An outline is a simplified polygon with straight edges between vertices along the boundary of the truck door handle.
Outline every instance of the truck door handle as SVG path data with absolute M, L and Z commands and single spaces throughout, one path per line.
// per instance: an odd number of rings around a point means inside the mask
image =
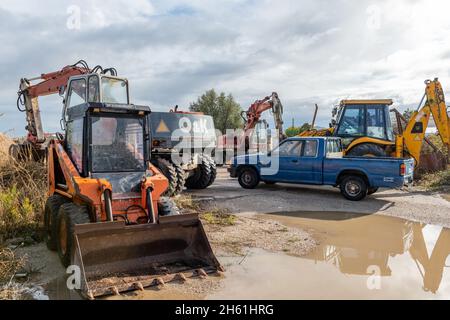
M 292 160 L 293 163 L 298 163 L 300 161 L 296 160 Z

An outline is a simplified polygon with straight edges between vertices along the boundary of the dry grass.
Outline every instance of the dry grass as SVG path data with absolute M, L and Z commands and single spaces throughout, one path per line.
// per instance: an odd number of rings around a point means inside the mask
M 9 238 L 28 235 L 35 234 L 42 216 L 43 210 L 45 204 L 47 185 L 46 168 L 44 164 L 30 161 L 28 162 L 18 162 L 8 156 L 8 150 L 12 140 L 3 135 L 0 135 L 0 141 L 1 145 L 0 152 L 0 243 Z
M 207 203 L 203 203 L 196 201 L 190 196 L 181 195 L 175 199 L 177 206 L 182 209 L 183 213 L 198 213 L 201 219 L 206 223 L 211 225 L 226 226 L 230 226 L 235 224 L 236 220 L 236 216 L 228 213 L 214 206 L 212 206 Z
M 444 156 L 447 156 L 448 155 L 448 151 L 447 147 L 443 144 L 442 140 L 439 135 L 429 135 L 428 138 L 438 149 Z M 425 143 L 424 144 L 424 148 L 423 152 L 427 153 L 434 152 L 434 150 L 429 146 Z
M 201 205 L 198 201 L 194 201 L 191 196 L 181 195 L 173 199 L 175 200 L 176 205 L 184 211 L 196 212 L 197 213 L 201 211 Z
M 434 173 L 431 173 L 423 175 L 421 179 L 417 182 L 418 185 L 425 188 L 426 190 L 433 191 L 439 191 L 450 192 L 450 170 L 447 170 L 438 172 Z
M 236 224 L 236 216 L 231 214 L 226 213 L 222 210 L 218 209 L 208 211 L 204 212 L 200 215 L 201 219 L 205 221 L 208 224 L 223 226 L 232 226 Z
M 7 248 L 2 248 L 4 249 L 0 249 L 0 284 L 9 283 L 18 270 L 24 267 L 25 263 L 25 259 L 22 257 L 16 257 L 13 251 Z
M 5 135 L 4 134 L 0 133 L 0 165 L 2 165 L 9 160 L 9 149 L 10 145 L 14 143 L 14 141 L 12 139 Z

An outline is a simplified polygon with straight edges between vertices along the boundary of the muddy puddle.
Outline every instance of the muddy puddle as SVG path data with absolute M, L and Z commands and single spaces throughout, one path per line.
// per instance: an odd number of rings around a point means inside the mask
M 259 250 L 252 250 L 241 265 L 234 265 L 230 268 L 222 290 L 207 297 L 225 299 L 229 298 L 242 299 L 248 298 L 263 299 L 450 299 L 450 230 L 441 227 L 421 224 L 384 216 L 363 216 L 340 213 L 304 213 L 274 214 L 265 216 L 288 226 L 301 228 L 312 233 L 319 242 L 319 246 L 307 256 L 301 257 L 270 253 Z
M 306 256 L 299 257 L 291 255 L 287 252 L 273 253 L 258 249 L 248 249 L 245 256 L 216 256 L 226 270 L 224 278 L 201 280 L 193 279 L 187 284 L 166 285 L 163 289 L 151 289 L 111 298 L 118 299 L 269 299 L 450 299 L 450 230 L 437 226 L 416 223 L 396 218 L 374 215 L 362 215 L 338 213 L 299 212 L 295 213 L 259 215 L 263 218 L 275 220 L 288 227 L 300 228 L 311 233 L 318 242 L 318 246 Z M 60 282 L 50 286 L 49 298 L 78 299 L 77 294 L 68 294 L 64 289 L 65 283 Z

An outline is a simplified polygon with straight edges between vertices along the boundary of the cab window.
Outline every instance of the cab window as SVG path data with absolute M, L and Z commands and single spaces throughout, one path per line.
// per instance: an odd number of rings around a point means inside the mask
M 280 145 L 277 149 L 275 149 L 273 153 L 278 155 L 281 157 L 300 156 L 303 141 L 286 141 Z
M 347 106 L 343 115 L 341 119 L 338 131 L 338 136 L 365 136 L 365 109 L 360 106 L 356 105 L 354 106 Z
M 88 82 L 88 101 L 91 102 L 100 102 L 99 83 L 99 78 L 96 76 L 90 76 Z
M 317 140 L 306 140 L 304 144 L 305 144 L 302 156 L 305 157 L 316 157 L 317 155 Z
M 77 79 L 79 80 L 75 80 L 71 81 L 70 86 L 68 100 L 69 98 L 69 108 L 75 106 L 82 104 L 86 102 L 86 80 L 84 79 Z
M 67 123 L 66 137 L 67 149 L 69 155 L 79 172 L 81 173 L 83 169 L 83 156 L 82 158 L 83 152 L 83 118 L 71 121 Z
M 342 158 L 343 156 L 341 141 L 336 139 L 331 139 L 327 141 L 327 152 L 326 157 L 329 158 Z
M 127 83 L 125 80 L 105 77 L 102 77 L 101 83 L 102 89 L 102 102 L 106 103 L 117 104 L 128 104 L 128 94 Z
M 385 130 L 386 126 L 385 109 L 379 106 L 367 106 L 367 136 L 377 138 L 386 139 Z

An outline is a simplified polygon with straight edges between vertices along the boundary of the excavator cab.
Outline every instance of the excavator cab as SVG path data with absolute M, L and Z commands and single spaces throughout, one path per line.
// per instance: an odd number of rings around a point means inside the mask
M 78 266 L 81 277 L 81 293 L 88 298 L 134 290 L 141 290 L 145 287 L 221 271 L 221 267 L 214 255 L 197 214 L 181 214 L 172 200 L 161 196 L 168 188 L 168 179 L 150 163 L 149 107 L 129 104 L 128 85 L 127 80 L 99 73 L 90 73 L 70 78 L 66 92 L 64 112 L 62 122 L 65 133 L 50 141 L 47 153 L 49 192 L 44 214 L 47 247 L 58 252 L 64 266 Z

